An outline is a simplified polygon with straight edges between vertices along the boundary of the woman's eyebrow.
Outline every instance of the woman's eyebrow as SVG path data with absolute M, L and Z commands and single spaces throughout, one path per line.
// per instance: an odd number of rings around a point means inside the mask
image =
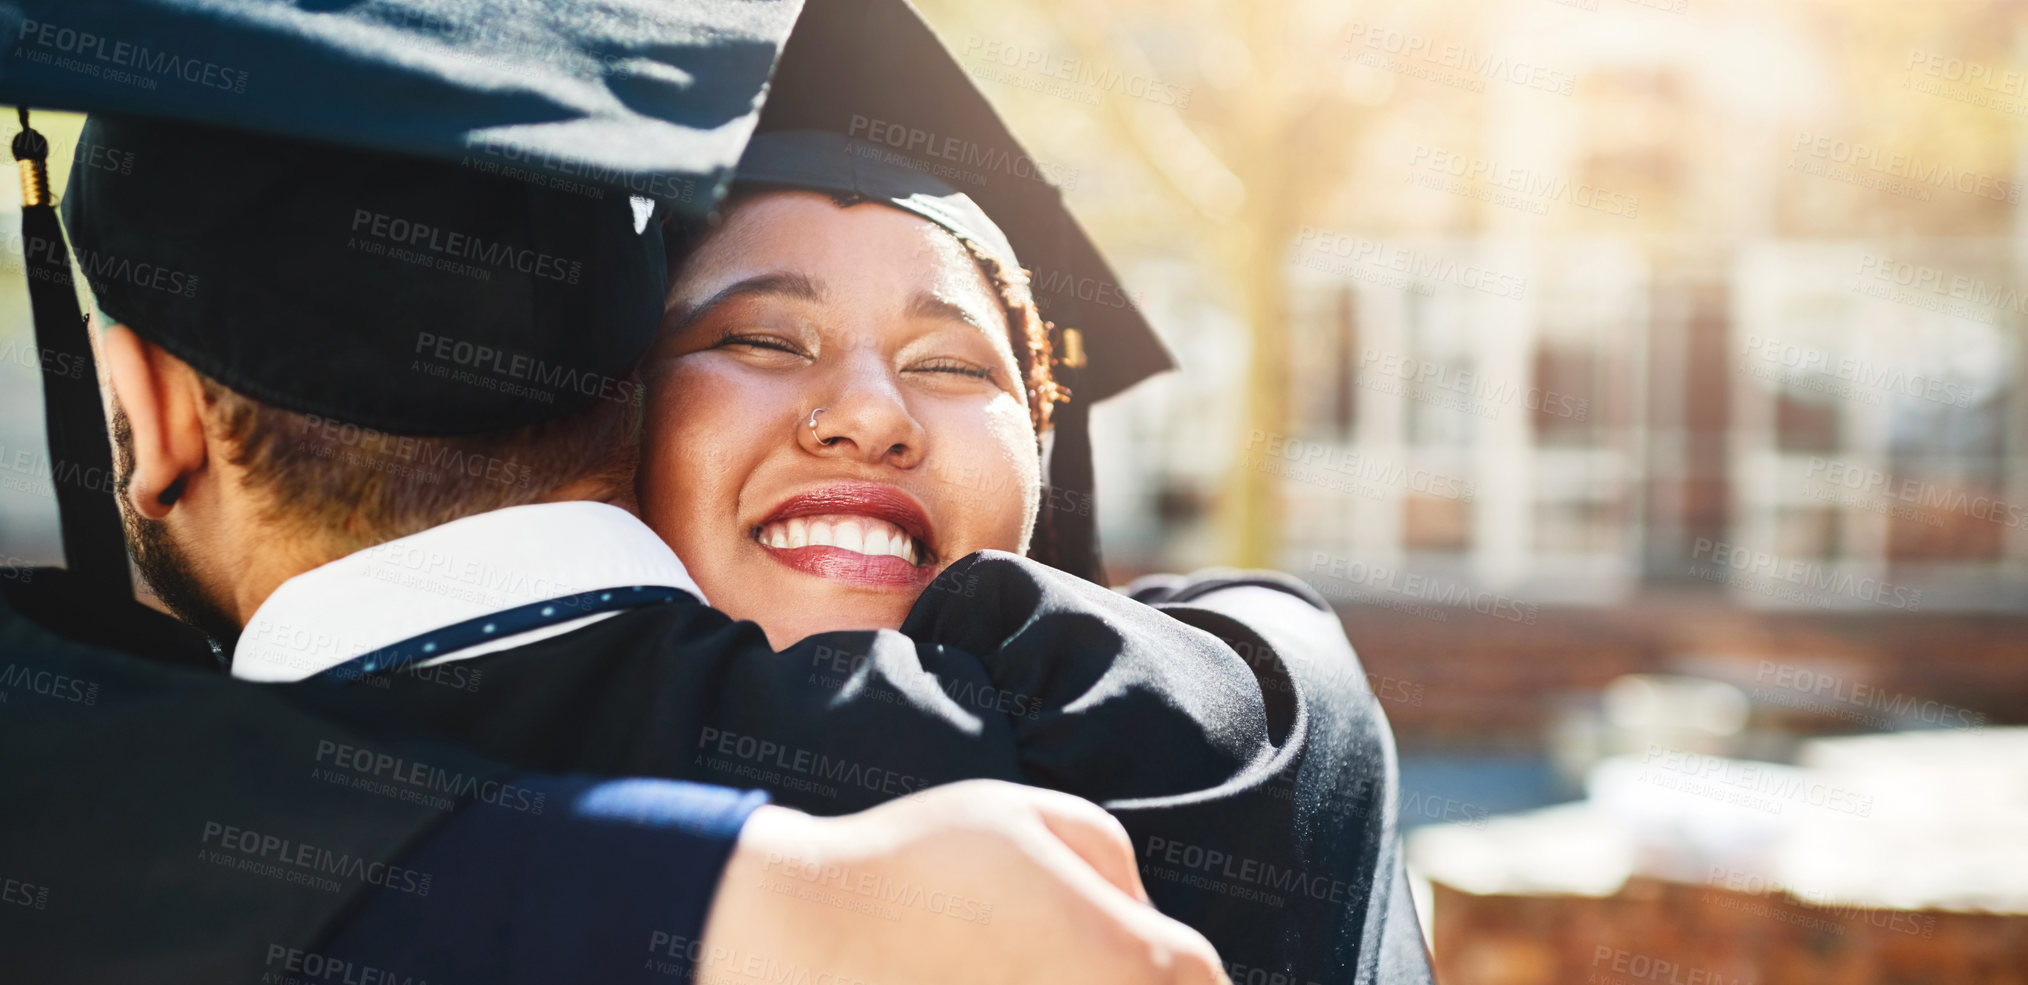
M 996 330 L 981 322 L 978 315 L 962 305 L 942 296 L 928 292 L 918 292 L 912 298 L 906 311 L 908 317 L 933 318 L 958 321 L 971 325 L 990 334 Z
M 793 272 L 778 272 L 749 277 L 721 289 L 703 301 L 688 309 L 678 308 L 670 312 L 676 319 L 676 324 L 668 330 L 680 333 L 719 305 L 736 297 L 749 296 L 776 296 L 808 301 L 822 301 L 824 294 L 821 284 L 804 274 Z

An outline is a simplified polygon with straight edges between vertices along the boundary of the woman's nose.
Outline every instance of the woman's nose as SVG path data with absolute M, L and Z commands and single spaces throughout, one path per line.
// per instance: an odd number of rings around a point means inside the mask
M 809 414 L 798 426 L 798 443 L 807 451 L 821 456 L 851 458 L 870 464 L 885 464 L 908 469 L 919 463 L 924 452 L 926 434 L 910 410 L 894 373 L 867 353 L 829 374 L 831 385 L 821 389 L 819 398 L 812 402 Z

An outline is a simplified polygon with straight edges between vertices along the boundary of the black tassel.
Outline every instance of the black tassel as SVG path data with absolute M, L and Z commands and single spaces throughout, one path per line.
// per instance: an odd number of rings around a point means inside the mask
M 1100 550 L 1089 418 L 1090 400 L 1080 398 L 1082 370 L 1096 353 L 1087 351 L 1081 332 L 1074 327 L 1083 321 L 1075 299 L 1067 299 L 1070 309 L 1053 319 L 1060 328 L 1054 378 L 1069 391 L 1070 399 L 1053 409 L 1052 438 L 1037 529 L 1030 557 L 1103 586 L 1110 586 Z M 1055 232 L 1058 256 L 1068 255 L 1077 230 L 1067 221 L 1058 223 Z
M 70 257 L 50 190 L 46 162 L 49 142 L 29 126 L 28 110 L 19 110 L 22 129 L 11 144 L 23 182 L 22 243 L 37 342 L 46 371 L 42 379 L 51 471 L 57 499 L 62 539 L 69 573 L 85 591 L 131 600 L 133 592 L 124 533 L 117 506 L 110 443 L 87 326 L 79 310 L 71 274 Z
M 1108 584 L 1100 548 L 1095 495 L 1095 480 L 1089 429 L 1089 403 L 1074 398 L 1056 408 L 1052 425 L 1053 436 L 1043 507 L 1050 543 L 1046 563 L 1101 585 Z

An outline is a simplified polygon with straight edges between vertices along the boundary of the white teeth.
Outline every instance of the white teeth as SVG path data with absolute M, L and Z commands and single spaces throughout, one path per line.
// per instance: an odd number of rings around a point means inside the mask
M 765 546 L 782 549 L 827 546 L 870 556 L 892 556 L 901 558 L 912 564 L 920 564 L 919 552 L 912 537 L 895 525 L 876 518 L 854 515 L 835 514 L 818 517 L 800 517 L 768 524 L 756 532 L 756 540 Z
M 836 521 L 833 525 L 833 545 L 841 549 L 863 554 L 867 554 L 862 522 L 849 518 Z

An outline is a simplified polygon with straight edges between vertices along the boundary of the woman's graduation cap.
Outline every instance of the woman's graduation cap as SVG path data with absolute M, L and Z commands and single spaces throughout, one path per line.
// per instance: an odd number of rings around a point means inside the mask
M 608 393 L 604 382 L 625 376 L 658 327 L 665 271 L 654 209 L 702 212 L 716 201 L 755 125 L 761 96 L 800 5 L 793 0 L 610 0 L 597 4 L 534 4 L 504 0 L 385 0 L 356 4 L 294 4 L 257 0 L 19 0 L 0 5 L 0 36 L 13 40 L 0 62 L 0 103 L 92 113 L 64 203 L 81 268 L 105 312 L 231 388 L 291 410 L 401 434 L 446 434 L 506 429 L 560 416 Z M 72 577 L 96 590 L 129 593 L 125 543 L 108 483 L 64 478 L 112 473 L 95 373 L 49 374 L 43 380 L 63 538 Z M 42 159 L 49 150 L 24 111 L 14 150 L 24 174 L 24 250 L 39 347 L 90 366 L 90 348 Z M 119 151 L 111 170 L 83 158 L 105 147 Z
M 1029 271 L 1040 313 L 1058 327 L 1056 376 L 1071 392 L 1070 401 L 1056 408 L 1043 514 L 1031 552 L 1036 558 L 1097 582 L 1105 578 L 1097 537 L 1089 423 L 1091 405 L 1175 364 L 1100 253 L 1067 210 L 1049 165 L 1038 163 L 1023 149 L 949 51 L 906 0 L 825 0 L 808 4 L 790 36 L 770 88 L 755 142 L 741 164 L 737 180 L 812 188 L 878 200 L 915 212 L 998 254 L 1008 248 Z M 844 136 L 827 142 L 808 130 Z

